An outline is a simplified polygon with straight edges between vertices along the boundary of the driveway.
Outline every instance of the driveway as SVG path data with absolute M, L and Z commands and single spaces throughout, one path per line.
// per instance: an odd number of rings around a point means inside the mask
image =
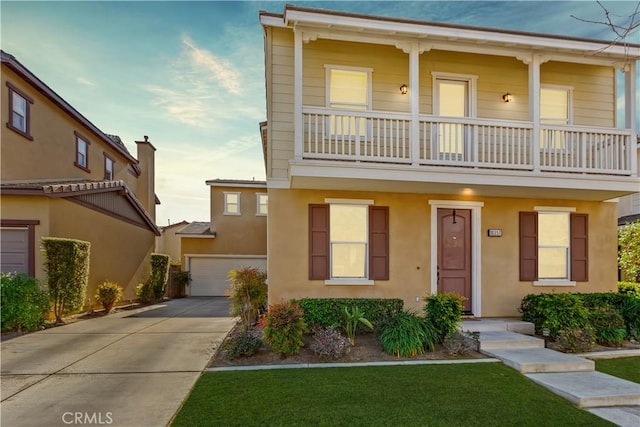
M 234 319 L 229 318 L 229 303 L 227 298 L 187 298 L 178 299 L 132 311 L 79 322 L 11 339 L 0 344 L 1 360 L 1 426 L 55 426 L 80 425 L 145 426 L 154 427 L 167 425 L 180 406 L 213 354 L 214 348 L 226 335 L 234 325 Z

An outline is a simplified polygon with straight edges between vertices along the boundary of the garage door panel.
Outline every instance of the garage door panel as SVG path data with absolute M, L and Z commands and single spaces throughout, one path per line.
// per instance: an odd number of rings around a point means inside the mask
M 190 258 L 190 270 L 192 281 L 190 285 L 190 296 L 226 296 L 226 292 L 229 287 L 228 274 L 229 270 L 250 266 L 266 271 L 266 257 L 260 258 L 206 257 Z
M 0 233 L 1 248 L 0 255 L 0 264 L 2 272 L 15 272 L 28 274 L 28 229 L 24 228 L 1 228 Z

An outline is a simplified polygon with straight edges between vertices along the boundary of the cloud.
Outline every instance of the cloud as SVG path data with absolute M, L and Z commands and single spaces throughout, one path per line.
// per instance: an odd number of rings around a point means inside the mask
M 182 37 L 182 43 L 191 62 L 191 67 L 197 70 L 204 71 L 205 76 L 219 83 L 226 91 L 232 94 L 240 94 L 240 75 L 231 64 L 218 58 L 211 52 L 197 46 L 189 36 L 185 34 Z M 206 76 L 207 72 L 210 76 Z
M 79 83 L 83 85 L 90 86 L 95 86 L 97 85 L 93 82 L 85 78 L 81 77 L 77 77 L 76 80 Z

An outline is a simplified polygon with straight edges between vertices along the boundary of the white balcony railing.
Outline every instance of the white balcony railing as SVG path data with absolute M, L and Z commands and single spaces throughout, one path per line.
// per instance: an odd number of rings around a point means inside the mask
M 537 172 L 566 172 L 617 175 L 632 175 L 632 163 L 635 159 L 635 144 L 631 144 L 631 132 L 626 130 L 567 125 L 549 125 L 541 124 L 538 138 L 534 138 L 534 127 L 531 122 L 447 117 L 420 115 L 417 131 L 418 141 L 411 141 L 413 126 L 410 113 L 342 110 L 316 107 L 303 107 L 302 159 L 338 160 L 343 161 L 465 167 L 493 169 L 531 170 Z

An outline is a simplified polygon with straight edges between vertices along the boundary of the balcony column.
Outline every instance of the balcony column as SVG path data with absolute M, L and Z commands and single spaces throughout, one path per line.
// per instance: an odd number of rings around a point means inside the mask
M 301 160 L 303 156 L 303 116 L 302 112 L 303 92 L 303 41 L 301 29 L 294 28 L 294 160 Z
M 637 117 L 636 92 L 638 88 L 636 86 L 636 61 L 631 61 L 624 67 L 625 79 L 625 127 L 631 130 L 630 142 L 628 145 L 628 157 L 630 161 L 631 173 L 632 176 L 638 176 L 637 151 Z
M 535 53 L 530 56 L 517 58 L 528 65 L 528 69 L 529 75 L 528 79 L 529 87 L 529 119 L 532 123 L 531 148 L 531 157 L 534 173 L 540 172 L 540 84 L 540 65 L 548 60 L 541 55 Z

